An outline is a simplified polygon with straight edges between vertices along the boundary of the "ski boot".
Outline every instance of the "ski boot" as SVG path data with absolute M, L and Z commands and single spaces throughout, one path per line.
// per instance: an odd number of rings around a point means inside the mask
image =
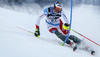
M 76 51 L 77 47 L 76 43 L 72 42 L 70 42 L 70 47 L 74 48 L 73 49 L 73 51 Z

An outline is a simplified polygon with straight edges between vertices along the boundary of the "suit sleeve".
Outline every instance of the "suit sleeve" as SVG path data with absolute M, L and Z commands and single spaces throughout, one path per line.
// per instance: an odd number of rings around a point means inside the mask
M 37 18 L 36 23 L 36 29 L 39 29 L 40 24 L 40 20 L 44 17 L 45 17 L 45 14 L 43 13 Z
M 40 20 L 44 17 L 48 15 L 48 8 L 44 9 L 42 14 L 37 18 L 36 23 L 36 29 L 39 29 L 40 24 Z
M 70 25 L 70 23 L 63 10 L 61 12 L 61 16 L 63 17 L 64 21 Z

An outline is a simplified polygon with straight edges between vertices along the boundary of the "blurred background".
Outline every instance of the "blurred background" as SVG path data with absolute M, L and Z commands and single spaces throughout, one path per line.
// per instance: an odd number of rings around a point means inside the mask
M 22 12 L 27 12 L 31 14 L 35 13 L 32 11 L 34 11 L 38 13 L 41 11 L 39 10 L 44 8 L 47 6 L 51 6 L 56 2 L 54 1 L 58 1 L 56 0 L 0 0 L 0 7 L 7 8 L 7 9 L 11 9 Z M 88 5 L 93 5 L 94 7 L 94 8 L 98 6 L 99 6 L 99 7 L 95 9 L 100 9 L 100 0 L 73 0 L 73 6 L 76 7 L 77 7 L 83 4 Z M 61 1 L 62 3 L 64 8 L 68 8 L 66 9 L 70 8 L 70 4 L 71 2 L 70 1 L 72 0 L 58 0 Z M 34 10 L 36 9 L 40 9 L 38 10 Z M 23 11 L 23 9 L 24 9 L 24 10 Z

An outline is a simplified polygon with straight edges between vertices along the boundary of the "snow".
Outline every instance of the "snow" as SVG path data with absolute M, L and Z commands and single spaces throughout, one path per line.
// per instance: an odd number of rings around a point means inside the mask
M 40 28 L 41 35 L 40 38 L 37 38 L 31 34 L 27 32 L 16 27 L 17 26 L 27 29 L 34 32 L 35 30 L 35 23 L 38 16 L 39 15 L 32 14 L 34 15 L 25 14 L 27 13 L 22 13 L 6 9 L 0 8 L 0 57 L 68 57 L 66 56 L 71 57 L 100 57 L 100 46 L 98 46 L 91 42 L 85 39 L 86 43 L 90 45 L 96 52 L 96 54 L 94 56 L 90 55 L 90 53 L 86 51 L 82 50 L 78 50 L 75 52 L 72 51 L 72 48 L 69 47 L 65 45 L 66 46 L 62 46 L 62 41 L 59 39 L 53 34 L 52 34 L 49 32 L 48 31 L 45 24 L 45 17 L 42 21 L 41 19 Z M 87 6 L 85 5 L 83 5 L 79 7 L 75 7 L 73 10 L 73 13 L 72 28 L 86 36 L 98 43 L 100 44 L 99 33 L 100 35 L 100 24 L 99 26 L 100 22 L 99 23 L 100 19 L 100 14 L 98 12 L 100 11 L 93 9 L 93 7 L 91 5 Z M 64 9 L 66 13 L 69 19 L 70 15 L 70 9 Z M 71 34 L 73 34 L 80 38 L 81 39 L 83 39 L 84 38 L 75 33 L 71 31 Z

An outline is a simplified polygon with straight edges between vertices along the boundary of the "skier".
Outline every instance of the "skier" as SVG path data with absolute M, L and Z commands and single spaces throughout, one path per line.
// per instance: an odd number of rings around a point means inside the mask
M 66 38 L 69 31 L 69 25 L 70 25 L 69 21 L 64 12 L 62 8 L 62 5 L 60 1 L 56 1 L 54 5 L 55 6 L 51 6 L 45 9 L 44 8 L 44 13 L 40 16 L 39 17 L 36 22 L 36 30 L 34 34 L 37 38 L 38 37 L 40 36 L 40 32 L 39 28 L 40 22 L 41 19 L 46 16 L 46 21 L 45 19 L 47 27 L 49 31 L 50 32 L 54 34 L 63 41 L 65 41 Z M 73 49 L 74 52 L 77 48 L 77 45 L 82 46 L 84 47 L 80 47 L 86 50 L 91 52 L 92 56 L 93 55 L 95 51 L 94 51 L 91 49 L 86 45 L 84 45 L 84 42 L 75 36 L 74 35 L 70 35 L 67 40 L 66 43 L 70 45 Z M 66 23 L 63 23 L 60 17 L 64 17 L 62 18 L 64 19 Z

